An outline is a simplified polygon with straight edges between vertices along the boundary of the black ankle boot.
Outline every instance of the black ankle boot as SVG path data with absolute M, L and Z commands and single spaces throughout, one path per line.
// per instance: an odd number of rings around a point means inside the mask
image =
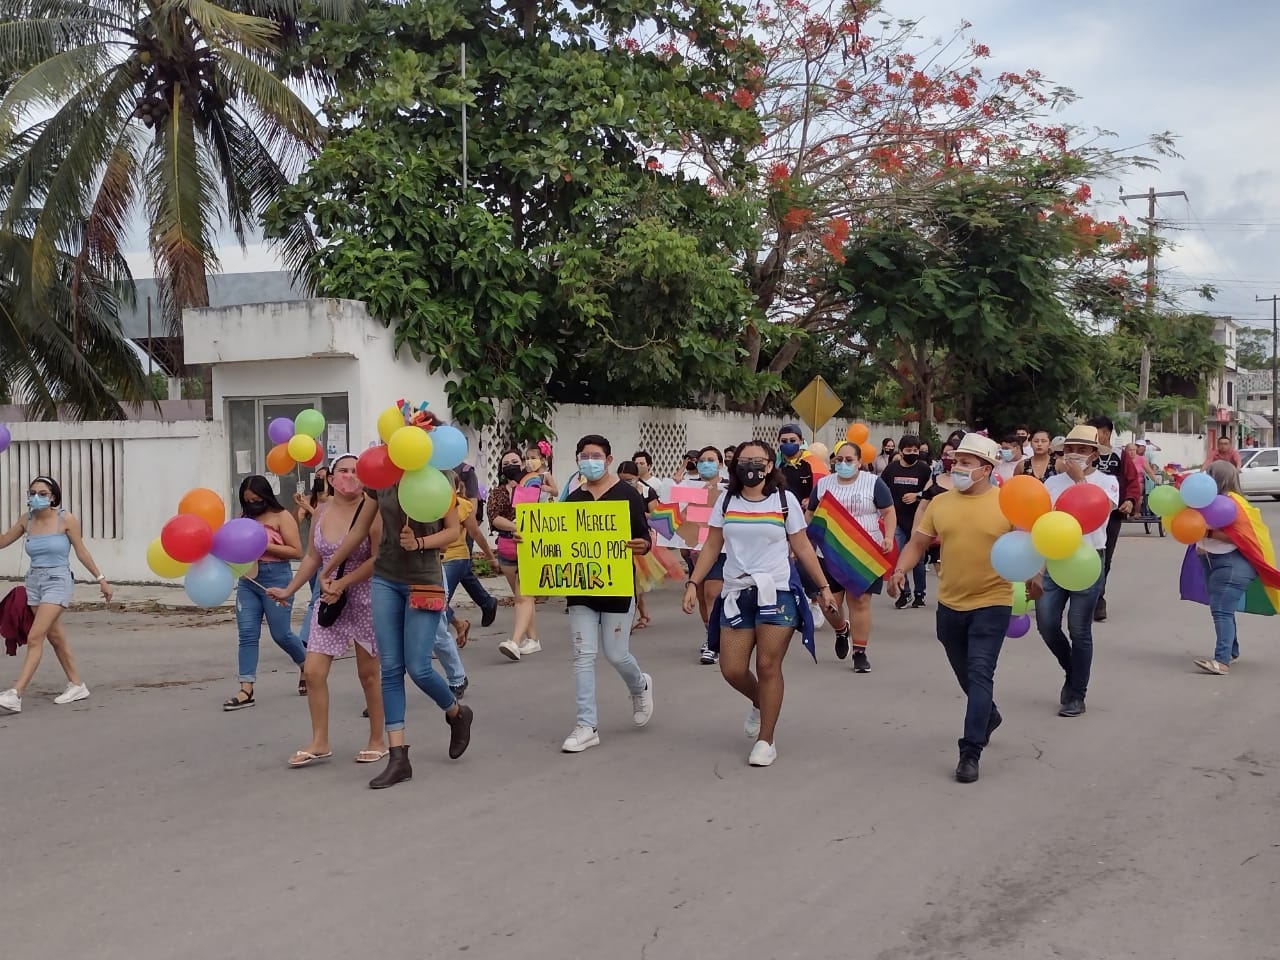
M 383 772 L 370 781 L 369 786 L 373 789 L 383 789 L 408 780 L 412 779 L 412 769 L 408 756 L 409 746 L 393 746 L 389 748 L 389 761 Z

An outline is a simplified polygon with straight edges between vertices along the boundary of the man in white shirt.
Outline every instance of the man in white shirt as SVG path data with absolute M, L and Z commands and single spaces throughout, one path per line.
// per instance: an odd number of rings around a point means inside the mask
M 1096 581 L 1087 589 L 1070 591 L 1055 583 L 1047 570 L 1042 576 L 1043 595 L 1035 603 L 1037 630 L 1064 670 L 1065 682 L 1060 694 L 1060 717 L 1077 717 L 1083 714 L 1092 661 L 1092 628 L 1095 607 L 1104 579 L 1101 573 Z M 1118 479 L 1096 469 L 1100 446 L 1097 428 L 1083 425 L 1072 429 L 1063 441 L 1063 455 L 1058 459 L 1056 475 L 1044 482 L 1054 506 L 1063 493 L 1077 484 L 1085 483 L 1097 486 L 1106 494 L 1110 507 L 1097 529 L 1084 532 L 1084 541 L 1102 557 L 1106 549 L 1107 520 L 1119 502 L 1120 490 Z M 1063 613 L 1067 613 L 1067 633 L 1062 632 Z

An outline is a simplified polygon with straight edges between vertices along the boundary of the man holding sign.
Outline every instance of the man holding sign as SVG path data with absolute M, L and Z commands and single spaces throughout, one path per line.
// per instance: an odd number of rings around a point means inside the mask
M 611 446 L 606 438 L 590 434 L 577 442 L 577 466 L 584 483 L 551 512 L 544 504 L 519 510 L 522 588 L 533 594 L 568 595 L 577 716 L 575 728 L 561 746 L 564 752 L 579 753 L 599 744 L 594 665 L 600 648 L 626 684 L 632 698 L 634 725 L 645 726 L 653 715 L 653 678 L 642 672 L 629 649 L 634 589 L 633 554 L 647 553 L 651 544 L 645 501 L 635 489 L 611 473 Z

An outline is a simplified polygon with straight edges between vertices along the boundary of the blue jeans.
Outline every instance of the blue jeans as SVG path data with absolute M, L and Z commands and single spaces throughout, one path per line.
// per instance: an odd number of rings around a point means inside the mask
M 304 646 L 291 627 L 292 602 L 282 607 L 264 594 L 263 588 L 286 587 L 292 578 L 292 566 L 287 560 L 258 563 L 257 582 L 261 587 L 244 578 L 238 580 L 236 595 L 236 619 L 239 642 L 238 653 L 238 681 L 250 683 L 256 682 L 256 672 L 259 656 L 259 644 L 262 621 L 265 616 L 271 637 L 279 647 L 288 654 L 295 664 L 301 665 L 305 658 Z
M 458 687 L 467 679 L 455 638 L 449 631 L 449 616 L 441 616 L 433 644 L 433 654 L 438 659 L 450 687 Z M 452 580 L 446 567 L 444 575 L 446 579 L 445 587 L 447 596 L 451 589 Z
M 371 582 L 371 604 L 373 625 L 381 669 L 381 682 L 386 731 L 403 730 L 406 705 L 404 677 L 407 672 L 416 685 L 443 710 L 448 710 L 456 701 L 445 680 L 432 668 L 431 658 L 433 646 L 444 612 L 414 609 L 409 606 L 409 586 L 374 576 Z
M 318 579 L 319 569 L 309 580 L 310 596 L 299 633 L 300 640 L 305 649 L 308 644 L 312 615 L 319 600 Z
M 1093 646 L 1092 627 L 1094 610 L 1104 582 L 1101 572 L 1095 583 L 1085 590 L 1069 591 L 1055 583 L 1047 570 L 1043 575 L 1043 596 L 1034 603 L 1037 629 L 1051 653 L 1055 656 L 1065 673 L 1066 687 L 1063 693 L 1063 703 L 1070 699 L 1083 701 L 1086 697 L 1091 668 Z M 1067 634 L 1062 631 L 1063 613 L 1067 612 Z
M 1215 647 L 1214 658 L 1218 663 L 1228 664 L 1231 658 L 1239 656 L 1239 648 L 1235 616 L 1247 588 L 1256 576 L 1254 569 L 1237 549 L 1225 554 L 1203 554 L 1200 559 L 1205 575 L 1210 610 L 1215 632 Z
M 943 646 L 954 673 L 967 698 L 964 734 L 958 743 L 961 757 L 979 757 L 987 741 L 987 729 L 993 713 L 998 713 L 993 697 L 994 674 L 1011 613 L 1010 606 L 991 606 L 968 611 L 955 610 L 940 603 L 937 608 L 936 621 L 937 636 Z
M 913 569 L 912 574 L 914 582 L 914 594 L 917 599 L 924 599 L 926 584 L 926 553 L 922 553 L 921 558 Z M 894 539 L 899 552 L 905 549 L 906 545 L 911 538 L 911 532 L 895 526 Z
M 633 696 L 645 692 L 645 682 L 637 661 L 629 649 L 629 638 L 633 615 L 632 608 L 623 614 L 601 613 L 584 606 L 569 606 L 569 623 L 572 640 L 574 681 L 577 723 L 594 728 L 598 727 L 595 668 L 598 651 L 602 643 L 606 659 L 617 671 Z
M 455 590 L 460 586 L 465 590 L 472 600 L 483 612 L 497 608 L 497 600 L 487 592 L 473 570 L 470 558 L 460 558 L 443 562 L 444 575 L 447 581 L 447 598 L 451 602 Z M 451 607 L 448 611 L 448 620 L 456 619 Z

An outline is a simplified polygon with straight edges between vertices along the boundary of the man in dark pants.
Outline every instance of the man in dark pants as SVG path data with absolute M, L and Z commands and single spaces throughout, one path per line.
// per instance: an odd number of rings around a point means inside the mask
M 896 516 L 896 525 L 893 536 L 900 551 L 910 539 L 921 495 L 929 484 L 932 474 L 929 466 L 921 461 L 919 455 L 920 439 L 913 435 L 904 435 L 898 443 L 898 453 L 886 466 L 880 475 L 893 497 Z M 912 603 L 914 608 L 925 607 L 926 583 L 925 557 L 923 555 L 913 571 L 914 587 L 914 603 L 909 591 L 904 590 L 894 604 L 898 610 Z
M 1120 486 L 1120 503 L 1117 509 L 1111 513 L 1107 526 L 1103 576 L 1101 589 L 1094 613 L 1095 623 L 1107 620 L 1106 585 L 1119 535 L 1125 519 L 1137 509 L 1142 497 L 1142 484 L 1141 475 L 1135 464 L 1124 455 L 1123 451 L 1112 448 L 1110 444 L 1114 428 L 1113 420 L 1105 416 L 1098 416 L 1088 420 L 1087 425 L 1097 429 L 1101 452 L 1096 467 L 1100 472 L 1116 478 Z
M 937 634 L 967 701 L 963 735 L 959 741 L 959 762 L 954 775 L 959 782 L 971 783 L 979 779 L 979 756 L 1002 719 L 993 699 L 994 674 L 1011 613 L 1012 585 L 997 574 L 990 562 L 991 547 L 998 538 L 1014 528 L 1000 510 L 998 489 L 990 482 L 999 454 L 999 446 L 988 438 L 972 432 L 964 437 L 955 452 L 950 476 L 954 488 L 935 497 L 900 556 L 889 582 L 890 597 L 904 589 L 907 575 L 937 536 L 946 560 L 941 569 L 938 588 Z

